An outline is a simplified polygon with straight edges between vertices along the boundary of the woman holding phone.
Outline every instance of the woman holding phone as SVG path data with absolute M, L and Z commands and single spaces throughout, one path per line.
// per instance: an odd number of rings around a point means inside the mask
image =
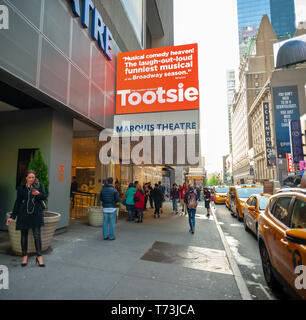
M 43 206 L 42 201 L 47 199 L 43 184 L 39 182 L 34 171 L 31 170 L 27 172 L 25 184 L 17 188 L 17 196 L 12 213 L 7 220 L 6 225 L 10 225 L 13 219 L 17 217 L 16 230 L 21 230 L 21 244 L 23 259 L 21 264 L 23 267 L 27 265 L 28 255 L 27 257 L 28 234 L 28 230 L 32 228 L 37 256 L 35 261 L 40 267 L 44 267 L 44 265 L 41 253 L 41 239 L 40 228 L 44 225 L 43 214 Z

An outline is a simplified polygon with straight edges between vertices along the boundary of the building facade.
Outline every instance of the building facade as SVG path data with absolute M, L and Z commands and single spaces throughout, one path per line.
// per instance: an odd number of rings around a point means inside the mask
M 248 115 L 252 105 L 269 78 L 274 68 L 273 44 L 278 41 L 271 24 L 267 15 L 262 18 L 256 39 L 254 41 L 249 55 L 243 57 L 241 61 L 239 73 L 239 90 L 235 94 L 233 104 L 232 125 L 233 129 L 233 174 L 235 183 L 242 183 L 253 182 L 255 178 L 253 169 L 254 163 L 252 156 L 253 152 L 252 121 Z
M 305 69 L 306 55 L 304 55 L 304 62 L 300 62 L 303 58 L 296 55 L 296 50 L 299 51 L 296 47 L 293 51 L 289 50 L 285 56 L 292 62 L 292 57 L 296 57 L 299 62 L 283 69 L 279 68 L 274 70 L 264 86 L 254 101 L 249 111 L 249 117 L 251 121 L 255 171 L 256 180 L 260 182 L 277 180 L 281 182 L 287 177 L 288 173 L 286 154 L 281 150 L 277 150 L 277 146 L 283 148 L 284 144 L 290 145 L 289 131 L 289 123 L 291 119 L 300 120 L 302 133 L 306 127 L 305 120 L 306 116 L 305 101 L 305 94 L 306 74 Z M 295 36 L 305 34 L 306 30 L 299 29 Z M 274 51 L 275 57 L 275 61 L 277 61 L 277 51 Z M 277 145 L 276 135 L 281 143 Z M 290 146 L 288 146 L 286 151 L 290 154 Z M 278 121 L 275 121 L 275 113 L 277 113 Z M 304 154 L 306 154 L 306 149 L 304 146 Z M 285 98 L 280 100 L 280 96 Z M 292 41 L 296 41 L 296 37 Z M 276 47 L 280 46 L 277 43 Z M 287 135 L 283 136 L 284 132 Z
M 229 154 L 226 159 L 226 163 L 227 179 L 227 183 L 228 185 L 232 185 L 234 184 L 233 171 L 232 162 L 233 162 L 232 158 L 232 154 Z
M 271 91 L 270 86 L 270 80 L 269 78 L 265 85 L 261 90 L 251 107 L 248 115 L 251 121 L 252 127 L 253 153 L 254 152 L 253 158 L 254 162 L 255 178 L 256 182 L 272 181 L 276 180 L 275 151 L 275 137 L 273 129 L 274 125 L 273 108 Z
M 306 58 L 305 63 L 294 66 L 290 68 L 278 69 L 273 72 L 271 79 L 271 85 L 273 102 L 274 112 L 276 111 L 275 109 L 278 103 L 274 92 L 280 88 L 282 91 L 286 91 L 290 88 L 295 88 L 296 92 L 296 101 L 291 102 L 298 106 L 298 113 L 297 120 L 300 120 L 302 134 L 306 129 L 306 91 L 305 87 L 306 83 Z M 277 179 L 282 183 L 284 179 L 288 176 L 288 170 L 286 158 L 280 157 L 279 152 L 277 152 L 276 169 L 276 175 Z M 287 126 L 286 127 L 288 131 L 288 138 L 289 136 L 289 121 L 294 118 L 291 116 L 288 120 Z M 280 123 L 275 123 L 274 130 L 275 137 L 277 135 L 276 126 L 280 126 Z M 306 154 L 306 149 L 304 145 L 304 154 Z M 290 153 L 290 147 L 288 151 Z M 304 142 L 305 145 L 305 139 Z
M 17 180 L 25 173 L 31 156 L 35 150 L 40 149 L 49 169 L 49 187 L 48 210 L 61 213 L 61 218 L 58 228 L 66 227 L 71 219 L 70 202 L 70 186 L 72 176 L 76 176 L 80 190 L 96 193 L 100 191 L 103 181 L 107 176 L 120 177 L 121 171 L 120 166 L 102 165 L 99 159 L 99 151 L 103 144 L 99 140 L 99 133 L 105 128 L 112 128 L 115 109 L 116 56 L 119 52 L 145 49 L 149 47 L 169 45 L 173 45 L 173 1 L 123 0 L 119 1 L 105 0 L 86 1 L 46 0 L 26 1 L 0 0 L 0 4 L 8 7 L 9 17 L 9 28 L 0 30 L 0 88 L 0 149 L 3 160 L 1 168 L 0 228 L 5 229 L 5 214 L 12 210 L 16 195 Z
M 192 186 L 197 187 L 203 188 L 205 181 L 206 177 L 207 178 L 206 174 L 205 165 L 205 157 L 201 157 L 200 163 L 199 166 L 195 167 L 185 167 L 185 181 L 183 182 L 187 182 L 187 184 Z
M 294 0 L 270 0 L 271 22 L 276 35 L 279 37 L 286 37 L 290 38 L 295 34 L 296 28 L 296 22 L 295 7 Z
M 246 84 L 245 77 L 243 73 L 240 79 L 240 85 L 239 90 L 235 94 L 233 102 L 232 127 L 233 137 L 232 139 L 233 143 L 233 168 L 234 184 L 243 184 L 249 175 L 249 169 L 250 167 L 248 158 L 249 142 L 248 122 L 247 111 L 247 91 L 245 85 Z
M 274 31 L 278 37 L 286 36 L 289 37 L 295 33 L 295 11 L 294 0 L 237 0 L 238 21 L 239 39 L 240 55 L 241 57 L 248 52 L 251 39 L 255 37 L 257 33 L 263 15 L 267 15 L 273 26 Z
M 229 140 L 229 150 L 231 154 L 232 152 L 232 107 L 233 99 L 235 92 L 235 72 L 234 70 L 231 70 L 227 71 L 227 100 L 228 116 L 228 120 Z
M 240 56 L 242 57 L 247 51 L 249 46 L 250 39 L 256 36 L 257 31 L 261 20 L 264 14 L 268 15 L 270 19 L 270 0 L 261 0 L 257 1 L 249 0 L 237 0 L 238 25 L 239 39 Z

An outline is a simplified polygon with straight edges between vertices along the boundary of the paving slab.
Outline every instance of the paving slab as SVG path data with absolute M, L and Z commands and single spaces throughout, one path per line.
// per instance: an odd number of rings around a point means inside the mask
M 167 300 L 178 299 L 188 300 L 197 299 L 217 300 L 242 299 L 229 263 L 213 217 L 206 219 L 204 205 L 200 203 L 197 213 L 195 234 L 189 233 L 188 216 L 172 214 L 170 203 L 165 203 L 164 212 L 159 219 L 153 219 L 153 211 L 150 209 L 145 212 L 143 223 L 126 222 L 126 218 L 119 219 L 116 225 L 116 241 L 104 241 L 102 235 L 102 229 L 89 226 L 86 221 L 72 220 L 66 232 L 58 233 L 53 238 L 50 250 L 44 255 L 45 268 L 40 268 L 34 265 L 34 257 L 30 257 L 28 266 L 21 268 L 21 258 L 8 254 L 7 233 L 1 231 L 0 265 L 6 265 L 9 269 L 9 290 L 0 289 L 0 299 L 76 299 L 114 299 L 118 300 L 139 299 L 163 299 Z M 146 260 L 140 259 L 153 248 L 155 243 L 166 243 L 169 248 L 174 247 L 180 257 L 184 259 L 185 263 L 163 263 L 159 261 Z M 219 253 L 210 257 L 212 263 L 209 268 L 195 268 L 195 261 L 207 261 L 207 252 Z M 223 259 L 226 263 L 228 270 L 220 270 L 215 264 Z M 188 258 L 193 257 L 188 265 Z

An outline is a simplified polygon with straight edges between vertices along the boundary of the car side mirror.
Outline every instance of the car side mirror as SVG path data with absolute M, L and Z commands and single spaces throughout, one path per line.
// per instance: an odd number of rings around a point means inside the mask
M 301 228 L 296 228 L 298 229 L 291 229 L 286 231 L 286 239 L 289 240 L 289 241 L 297 244 L 306 245 L 306 230 Z

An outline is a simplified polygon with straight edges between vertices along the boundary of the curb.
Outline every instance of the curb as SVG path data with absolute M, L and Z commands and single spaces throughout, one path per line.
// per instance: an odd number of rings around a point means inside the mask
M 218 231 L 222 241 L 229 261 L 232 271 L 233 271 L 235 280 L 240 293 L 243 300 L 252 300 L 251 294 L 250 293 L 247 287 L 245 280 L 244 280 L 240 271 L 237 263 L 233 255 L 225 237 L 221 227 L 220 227 L 219 223 L 215 214 L 215 210 L 210 209 L 214 217 L 214 220 L 216 224 Z

